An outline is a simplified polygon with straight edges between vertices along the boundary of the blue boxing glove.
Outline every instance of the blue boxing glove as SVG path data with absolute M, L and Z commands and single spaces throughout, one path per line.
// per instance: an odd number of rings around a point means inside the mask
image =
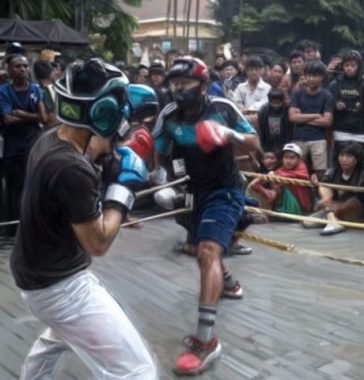
M 133 150 L 128 147 L 119 147 L 115 150 L 122 156 L 119 165 L 119 173 L 117 177 L 117 183 L 111 184 L 106 191 L 104 202 L 104 208 L 117 208 L 124 214 L 132 208 L 135 198 L 133 192 L 142 186 L 147 180 L 148 171 L 144 162 Z
M 116 148 L 116 151 L 121 155 L 120 168 L 120 173 L 117 179 L 119 183 L 128 187 L 132 190 L 135 190 L 143 186 L 147 180 L 148 176 L 148 171 L 144 162 L 131 148 L 125 146 Z

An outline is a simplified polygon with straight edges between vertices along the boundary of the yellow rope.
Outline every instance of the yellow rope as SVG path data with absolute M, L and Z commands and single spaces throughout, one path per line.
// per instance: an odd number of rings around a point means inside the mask
M 265 244 L 284 251 L 292 252 L 295 248 L 293 244 L 282 243 L 282 242 L 266 238 L 246 231 L 242 232 L 238 231 L 234 234 L 242 238 L 255 241 L 256 242 Z
M 260 178 L 266 181 L 279 183 L 280 184 L 296 185 L 300 185 L 304 187 L 316 187 L 311 181 L 305 180 L 288 178 L 274 175 L 268 175 L 259 173 L 242 171 L 242 174 L 247 177 Z M 318 183 L 317 186 L 320 186 L 340 190 L 355 192 L 364 192 L 364 187 L 356 186 L 351 186 L 335 184 L 325 183 Z
M 284 243 L 276 240 L 269 239 L 259 235 L 245 231 L 243 232 L 239 231 L 234 234 L 242 238 L 273 247 L 287 252 L 292 253 L 307 255 L 317 257 L 325 258 L 334 261 L 346 264 L 353 265 L 364 266 L 364 261 L 359 259 L 349 258 L 345 258 L 323 253 L 301 249 L 296 248 L 293 244 Z
M 270 210 L 264 209 L 248 206 L 246 206 L 245 209 L 248 212 L 260 213 L 271 216 L 297 221 L 303 222 L 304 221 L 326 225 L 332 223 L 339 224 L 349 228 L 364 229 L 364 223 L 358 223 L 346 221 L 336 220 L 335 222 L 325 219 L 318 218 L 310 216 L 295 215 L 291 214 L 283 213 Z

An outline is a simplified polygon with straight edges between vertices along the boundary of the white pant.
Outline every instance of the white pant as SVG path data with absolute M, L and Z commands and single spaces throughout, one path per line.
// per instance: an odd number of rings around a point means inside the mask
M 22 369 L 20 380 L 54 380 L 53 372 L 58 360 L 65 351 L 72 350 L 94 372 L 98 380 L 157 380 L 157 371 L 151 356 L 142 339 L 120 306 L 101 284 L 97 278 L 89 272 L 82 271 L 50 287 L 38 290 L 22 291 L 22 297 L 35 316 L 48 326 L 34 343 L 26 359 Z

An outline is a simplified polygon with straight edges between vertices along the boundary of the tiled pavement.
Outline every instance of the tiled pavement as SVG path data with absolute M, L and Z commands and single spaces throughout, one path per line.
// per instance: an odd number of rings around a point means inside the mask
M 244 301 L 222 300 L 218 314 L 217 331 L 223 342 L 224 354 L 214 367 L 198 379 L 207 380 L 364 380 L 364 267 L 346 264 L 304 254 L 287 254 L 256 243 L 251 243 L 255 252 L 249 256 L 228 258 L 227 262 L 235 274 L 245 284 L 246 296 Z M 197 266 L 193 258 L 172 254 L 172 248 L 176 240 L 183 238 L 183 232 L 169 219 L 143 225 L 142 229 L 124 229 L 106 257 L 95 259 L 92 268 L 104 281 L 115 296 L 124 306 L 134 323 L 143 334 L 158 359 L 161 370 L 161 380 L 175 379 L 170 370 L 174 358 L 181 348 L 180 339 L 195 328 L 198 279 Z M 25 308 L 8 270 L 8 258 L 10 247 L 5 241 L 0 242 L 0 380 L 17 380 L 21 364 L 30 346 L 42 327 Z M 352 231 L 328 238 L 319 237 L 317 231 L 305 231 L 295 224 L 276 224 L 252 227 L 251 231 L 273 239 L 293 243 L 298 247 L 313 251 L 328 252 L 346 257 L 364 258 L 364 232 Z M 60 370 L 54 380 L 91 380 L 93 375 L 70 353 L 62 361 Z

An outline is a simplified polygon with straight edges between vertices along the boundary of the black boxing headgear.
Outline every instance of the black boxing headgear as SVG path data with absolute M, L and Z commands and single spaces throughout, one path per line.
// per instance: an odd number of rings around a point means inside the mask
M 85 128 L 90 130 L 96 134 L 105 137 L 111 136 L 118 128 L 125 113 L 127 113 L 128 104 L 127 99 L 127 90 L 129 82 L 125 74 L 114 66 L 104 63 L 101 59 L 93 58 L 85 62 L 77 62 L 69 66 L 66 71 L 64 76 L 55 83 L 55 90 L 57 94 L 56 108 L 58 118 L 63 122 L 74 127 Z

